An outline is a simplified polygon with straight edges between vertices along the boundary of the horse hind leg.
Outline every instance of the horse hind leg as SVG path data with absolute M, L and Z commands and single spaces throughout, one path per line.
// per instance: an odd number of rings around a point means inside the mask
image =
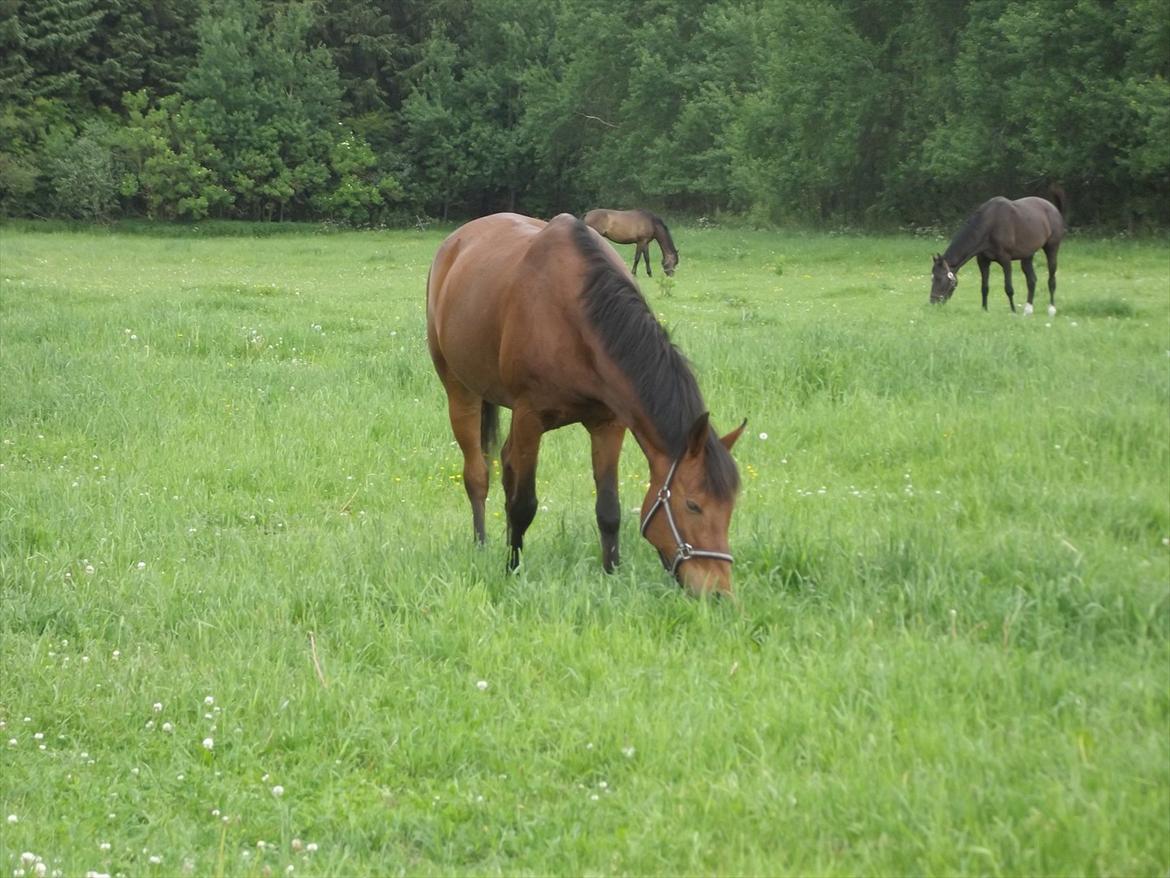
M 473 529 L 476 542 L 481 545 L 485 542 L 485 508 L 489 482 L 489 471 L 487 455 L 482 443 L 482 431 L 486 422 L 482 400 L 461 386 L 445 382 L 448 398 L 448 410 L 453 432 L 464 458 L 463 473 L 463 482 L 472 509 Z
M 508 524 L 510 551 L 507 567 L 511 572 L 519 567 L 524 535 L 534 518 L 537 508 L 535 480 L 540 438 L 543 432 L 543 425 L 538 415 L 530 410 L 517 407 L 513 412 L 509 436 L 501 452 L 502 476 Z
M 1027 288 L 1027 300 L 1024 311 L 1025 316 L 1033 314 L 1033 302 L 1036 284 L 1036 276 L 1033 264 L 1033 257 L 1029 256 L 1021 260 L 1021 266 L 1026 278 Z

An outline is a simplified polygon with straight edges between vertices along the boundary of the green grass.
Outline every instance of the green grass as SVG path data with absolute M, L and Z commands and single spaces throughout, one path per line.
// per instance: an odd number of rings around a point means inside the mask
M 0 813 L 0 866 L 20 869 L 22 851 L 42 857 L 48 874 L 203 875 L 509 874 L 1165 874 L 1170 865 L 1170 270 L 1166 241 L 1066 241 L 1055 318 L 1011 316 L 995 270 L 990 313 L 982 312 L 973 268 L 946 307 L 927 306 L 932 240 L 675 228 L 683 259 L 673 282 L 642 281 L 648 300 L 693 362 L 716 423 L 725 430 L 747 415 L 750 428 L 735 450 L 745 485 L 732 526 L 737 603 L 693 601 L 672 586 L 636 526 L 647 468 L 632 441 L 622 462 L 624 567 L 612 577 L 600 573 L 586 432 L 571 427 L 545 437 L 538 480 L 540 504 L 520 574 L 506 575 L 499 484 L 489 497 L 489 548 L 475 551 L 458 458 L 424 342 L 424 278 L 443 231 L 230 236 L 153 228 L 124 231 L 49 230 L 26 224 L 0 229 Z

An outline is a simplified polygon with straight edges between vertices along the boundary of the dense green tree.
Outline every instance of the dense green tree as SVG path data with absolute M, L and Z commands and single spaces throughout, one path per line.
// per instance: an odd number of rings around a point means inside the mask
M 117 139 L 117 152 L 124 170 L 120 185 L 121 195 L 139 205 L 151 218 L 197 220 L 230 206 L 232 194 L 218 182 L 213 168 L 222 161 L 222 155 L 212 143 L 194 114 L 187 112 L 181 95 L 169 95 L 152 104 L 147 91 L 142 91 L 124 96 L 129 118 Z
M 0 210 L 6 214 L 92 216 L 140 213 L 161 217 L 329 218 L 363 225 L 410 212 L 454 217 L 510 208 L 542 215 L 597 206 L 645 206 L 668 212 L 744 212 L 766 221 L 946 223 L 993 194 L 1022 195 L 1061 183 L 1080 222 L 1170 223 L 1170 20 L 1164 0 L 647 0 L 341 0 L 328 4 L 296 0 L 0 0 Z
M 839 7 L 826 0 L 805 0 L 764 9 L 758 28 L 760 76 L 759 88 L 746 96 L 731 136 L 736 158 L 732 186 L 737 203 L 773 220 L 801 217 L 821 219 L 862 215 L 877 193 L 874 160 L 883 121 L 887 83 L 876 61 L 874 47 L 860 36 Z
M 306 204 L 313 191 L 328 181 L 328 158 L 340 125 L 340 84 L 328 53 L 323 47 L 308 48 L 306 37 L 312 24 L 312 8 L 302 3 L 277 9 L 268 21 L 263 21 L 257 0 L 221 0 L 200 20 L 198 58 L 183 88 L 193 116 L 220 154 L 214 168 L 220 182 L 235 195 L 234 209 L 247 218 L 280 218 Z
M 924 165 L 934 177 L 957 189 L 992 192 L 1039 189 L 1056 180 L 1074 193 L 1080 217 L 1094 221 L 1152 206 L 1149 197 L 1164 198 L 1170 190 L 1170 156 L 1168 152 L 1167 29 L 1164 3 L 1115 4 L 1106 0 L 983 0 L 972 4 L 964 41 L 953 67 L 954 100 L 925 139 Z

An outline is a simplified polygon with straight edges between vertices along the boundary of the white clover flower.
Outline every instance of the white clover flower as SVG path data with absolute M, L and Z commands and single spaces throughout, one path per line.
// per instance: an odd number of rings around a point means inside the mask
M 203 748 L 207 750 L 213 750 L 214 746 L 214 741 L 211 737 L 207 737 L 203 739 L 202 744 Z
M 632 746 L 627 746 L 622 748 L 622 753 L 628 758 L 633 758 L 636 752 L 635 748 Z
M 27 866 L 33 864 L 38 858 L 34 853 L 25 851 L 20 856 L 21 863 Z
M 282 797 L 284 793 L 284 789 L 282 785 L 277 784 L 273 786 L 271 791 L 274 797 L 278 798 Z
M 310 853 L 316 852 L 318 849 L 318 844 L 314 842 L 310 842 L 305 845 L 305 850 Z
M 210 706 L 214 704 L 215 700 L 213 696 L 209 695 L 205 697 L 204 702 L 205 705 Z
M 155 702 L 152 708 L 155 713 L 160 713 L 163 709 L 163 704 L 160 702 Z
M 155 865 L 160 865 L 162 861 L 161 856 L 157 855 L 151 855 L 148 860 L 150 864 Z
M 174 732 L 174 727 L 172 723 L 168 721 L 163 723 L 162 727 L 162 731 L 169 734 Z
M 108 842 L 103 842 L 99 844 L 99 849 L 104 852 L 107 852 L 111 850 L 111 844 Z
M 476 684 L 477 689 L 481 691 L 487 690 L 489 683 L 485 680 L 479 680 Z
M 146 568 L 146 562 L 144 561 L 139 561 L 136 566 L 138 570 L 142 570 Z
M 759 435 L 759 439 L 762 440 L 767 440 L 768 436 L 769 435 L 765 432 L 761 432 Z

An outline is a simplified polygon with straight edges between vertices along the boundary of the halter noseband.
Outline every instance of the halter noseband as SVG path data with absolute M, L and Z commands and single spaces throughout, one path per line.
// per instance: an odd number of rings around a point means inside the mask
M 674 576 L 679 566 L 685 561 L 698 557 L 711 558 L 733 563 L 733 556 L 727 553 L 696 548 L 683 540 L 668 502 L 671 495 L 670 486 L 681 458 L 676 458 L 672 463 L 663 484 L 653 504 L 641 522 L 640 532 L 643 538 L 652 518 L 659 508 L 664 509 L 669 526 L 676 544 L 676 552 L 669 572 Z

